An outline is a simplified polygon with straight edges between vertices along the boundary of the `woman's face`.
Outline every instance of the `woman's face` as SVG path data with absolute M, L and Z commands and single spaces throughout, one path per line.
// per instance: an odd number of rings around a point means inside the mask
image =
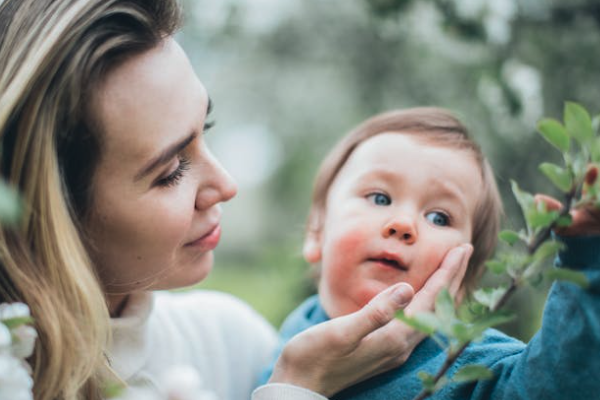
M 92 106 L 101 127 L 101 156 L 93 179 L 91 212 L 85 223 L 89 237 L 92 257 L 112 304 L 133 291 L 143 289 L 165 289 L 186 286 L 202 280 L 210 271 L 213 261 L 213 250 L 219 242 L 221 210 L 219 204 L 232 198 L 236 193 L 235 183 L 208 150 L 203 137 L 209 102 L 206 90 L 196 76 L 184 52 L 174 40 L 168 39 L 155 48 L 132 58 L 110 73 L 95 96 Z

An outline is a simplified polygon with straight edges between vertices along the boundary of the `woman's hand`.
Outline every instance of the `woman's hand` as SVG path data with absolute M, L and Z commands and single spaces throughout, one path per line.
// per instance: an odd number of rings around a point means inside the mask
M 567 227 L 555 229 L 557 234 L 564 236 L 600 235 L 600 209 L 595 207 L 578 208 L 571 211 L 572 223 Z M 558 200 L 546 195 L 539 194 L 535 196 L 535 201 L 545 203 L 548 210 L 559 210 L 562 208 L 562 204 Z
M 286 383 L 306 388 L 328 397 L 354 384 L 398 366 L 405 362 L 418 343 L 423 339 L 424 335 L 407 326 L 395 318 L 396 311 L 403 308 L 408 315 L 423 311 L 433 310 L 436 296 L 443 287 L 448 287 L 453 296 L 458 293 L 473 247 L 468 244 L 460 246 L 449 251 L 440 267 L 429 279 L 423 288 L 415 295 L 412 287 L 405 283 L 396 284 L 381 293 L 359 311 L 315 326 L 295 336 L 285 347 L 275 366 L 269 383 Z

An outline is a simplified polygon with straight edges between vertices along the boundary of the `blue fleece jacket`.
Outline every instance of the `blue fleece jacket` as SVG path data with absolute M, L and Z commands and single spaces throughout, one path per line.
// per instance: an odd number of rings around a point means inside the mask
M 470 344 L 451 369 L 450 374 L 467 364 L 483 364 L 493 371 L 493 379 L 461 384 L 451 383 L 433 395 L 431 399 L 458 400 L 476 399 L 481 400 L 557 400 L 600 399 L 600 236 L 573 238 L 562 238 L 567 247 L 557 261 L 558 265 L 583 271 L 589 279 L 590 287 L 586 290 L 567 282 L 555 282 L 549 293 L 543 317 L 542 327 L 527 345 L 494 329 L 487 329 L 482 340 Z M 439 370 L 447 354 L 429 337 L 417 346 L 405 364 L 395 369 L 353 386 L 336 395 L 332 399 L 375 400 L 411 400 L 423 389 L 417 376 L 419 370 L 434 374 Z M 322 307 L 317 296 L 312 296 L 288 316 L 281 329 L 282 345 L 299 332 L 329 319 Z M 263 375 L 266 381 L 272 369 Z

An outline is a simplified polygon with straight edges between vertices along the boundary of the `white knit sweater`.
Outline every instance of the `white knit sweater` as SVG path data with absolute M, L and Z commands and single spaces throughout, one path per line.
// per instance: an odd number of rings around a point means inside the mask
M 252 394 L 258 375 L 271 356 L 277 341 L 275 331 L 264 319 L 248 306 L 234 297 L 223 293 L 208 291 L 191 291 L 182 293 L 159 292 L 153 293 L 145 292 L 132 294 L 120 318 L 112 319 L 113 343 L 109 356 L 113 368 L 128 385 L 127 399 L 147 399 L 150 393 L 160 394 L 166 371 L 183 366 L 196 370 L 201 379 L 203 393 L 211 393 L 219 400 L 321 400 L 326 399 L 315 393 L 295 386 L 275 384 L 262 386 Z

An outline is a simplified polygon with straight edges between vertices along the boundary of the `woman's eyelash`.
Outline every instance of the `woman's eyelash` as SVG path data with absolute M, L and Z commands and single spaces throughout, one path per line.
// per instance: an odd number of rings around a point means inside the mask
M 215 125 L 215 121 L 214 120 L 206 121 L 206 120 L 209 116 L 213 110 L 214 106 L 212 99 L 211 100 L 209 96 L 204 126 L 203 127 L 203 132 L 205 133 Z
M 157 183 L 158 186 L 167 187 L 173 186 L 173 185 L 177 184 L 184 174 L 184 172 L 188 170 L 190 165 L 190 161 L 188 158 L 180 156 L 179 159 L 179 164 L 177 168 L 172 173 L 165 177 L 158 180 Z
M 215 125 L 217 123 L 213 120 L 209 121 L 206 121 L 204 124 L 203 129 L 203 133 L 205 133 Z

